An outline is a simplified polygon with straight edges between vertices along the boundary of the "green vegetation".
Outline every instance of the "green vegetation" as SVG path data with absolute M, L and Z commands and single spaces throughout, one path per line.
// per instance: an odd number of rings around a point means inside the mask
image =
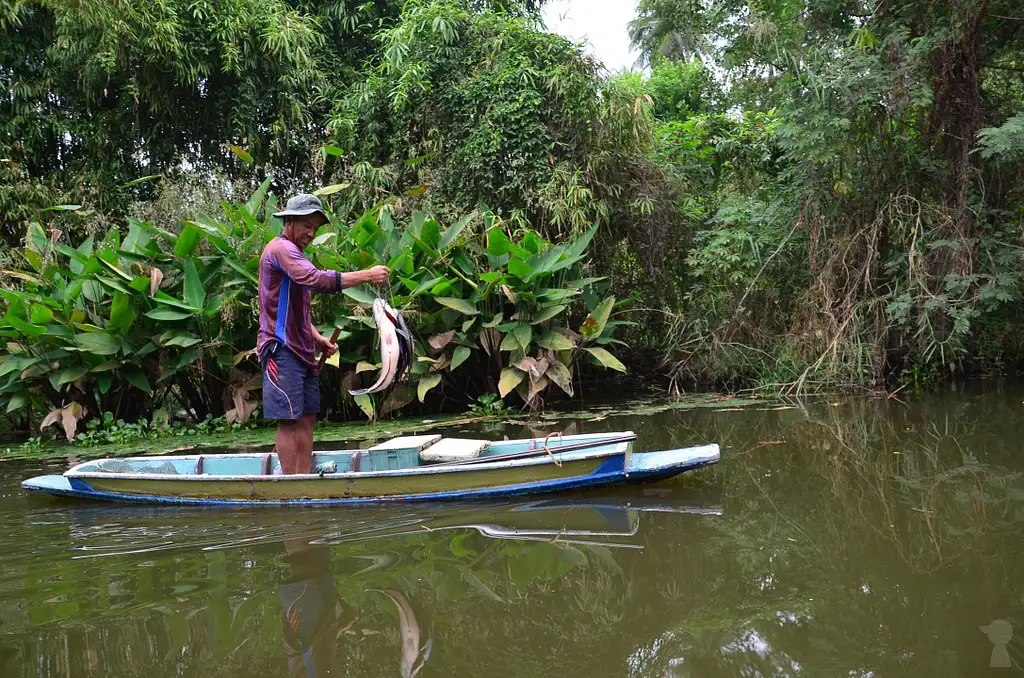
M 38 427 L 63 425 L 69 441 L 88 412 L 103 412 L 112 420 L 139 421 L 178 405 L 195 421 L 224 416 L 226 425 L 244 424 L 257 409 L 261 374 L 254 355 L 257 271 L 260 251 L 281 229 L 268 179 L 245 204 L 224 204 L 225 221 L 202 215 L 184 222 L 178 234 L 132 218 L 125 238 L 115 226 L 97 243 L 91 235 L 75 247 L 62 244 L 59 232 L 48 237 L 37 222 L 32 222 L 22 256 L 28 270 L 9 270 L 22 289 L 0 291 L 8 306 L 2 322 L 4 362 L 0 365 L 0 406 L 30 419 L 37 410 L 50 412 Z M 617 301 L 599 294 L 608 285 L 601 278 L 582 278 L 586 250 L 597 228 L 564 245 L 552 245 L 530 230 L 513 231 L 490 213 L 471 214 L 446 228 L 422 212 L 413 212 L 403 225 L 383 206 L 345 224 L 338 216 L 312 243 L 310 254 L 320 267 L 345 271 L 385 263 L 395 272 L 395 285 L 382 292 L 409 317 L 417 335 L 415 360 L 408 383 L 391 390 L 381 402 L 362 395 L 354 401 L 371 419 L 450 388 L 471 397 L 496 390 L 503 399 L 515 390 L 526 407 L 538 410 L 543 396 L 554 387 L 572 396 L 574 363 L 584 360 L 624 372 L 625 368 L 607 349 L 617 342 L 612 335 L 625 321 L 611 319 Z M 376 369 L 368 361 L 377 335 L 369 309 L 375 297 L 374 290 L 348 287 L 343 296 L 316 300 L 315 319 L 340 330 L 347 350 L 338 359 L 348 367 L 340 389 L 329 390 L 324 407 L 339 411 L 362 373 Z
M 966 371 L 1000 371 L 1019 363 L 1024 353 L 1019 337 L 1021 285 L 1024 151 L 1020 117 L 1024 107 L 1024 28 L 1016 1 L 975 0 L 924 3 L 826 2 L 805 6 L 784 1 L 691 3 L 678 0 L 642 0 L 630 33 L 652 63 L 651 93 L 662 92 L 662 156 L 694 190 L 682 207 L 694 236 L 684 280 L 686 303 L 672 310 L 671 357 L 677 379 L 710 378 L 736 384 L 749 379 L 774 388 L 809 389 L 831 384 L 880 383 L 904 372 L 941 379 Z M 721 74 L 719 89 L 707 86 L 700 63 Z M 676 75 L 689 58 L 697 60 L 686 77 Z M 665 83 L 682 93 L 664 95 Z
M 855 384 L 924 383 L 969 373 L 1005 372 L 1022 363 L 1021 317 L 1024 147 L 1024 26 L 1012 0 L 816 4 L 642 0 L 630 31 L 651 72 L 607 75 L 581 47 L 544 30 L 537 2 L 418 0 L 407 2 L 88 2 L 0 0 L 0 201 L 5 338 L 0 403 L 23 429 L 59 432 L 105 412 L 132 424 L 163 408 L 243 424 L 256 409 L 254 258 L 280 225 L 267 216 L 283 195 L 319 187 L 334 216 L 309 253 L 319 265 L 349 270 L 381 261 L 397 271 L 389 296 L 407 312 L 420 337 L 413 378 L 383 398 L 352 400 L 343 394 L 373 368 L 370 289 L 316 302 L 316 323 L 345 330 L 341 371 L 329 371 L 323 383 L 327 416 L 346 419 L 457 407 L 537 409 L 578 391 L 593 365 L 650 377 L 674 389 L 745 388 L 803 392 Z

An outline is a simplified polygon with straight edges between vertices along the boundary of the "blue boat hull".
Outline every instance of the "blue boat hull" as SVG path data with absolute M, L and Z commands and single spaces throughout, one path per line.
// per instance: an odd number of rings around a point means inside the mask
M 303 497 L 280 499 L 216 498 L 103 491 L 95 488 L 86 479 L 59 475 L 44 475 L 24 481 L 22 486 L 25 490 L 62 497 L 101 501 L 152 504 L 205 506 L 285 506 L 290 505 L 323 506 L 435 501 L 456 501 L 501 498 L 553 493 L 574 490 L 656 482 L 718 462 L 718 446 L 706 446 L 701 454 L 683 454 L 683 450 L 632 454 L 628 461 L 624 453 L 606 457 L 598 467 L 588 474 L 557 479 L 477 489 L 369 497 L 351 496 L 321 498 Z M 323 482 L 333 482 L 328 476 Z

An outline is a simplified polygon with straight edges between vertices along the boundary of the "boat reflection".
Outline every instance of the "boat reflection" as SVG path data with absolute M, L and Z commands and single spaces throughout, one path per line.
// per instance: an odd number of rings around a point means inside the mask
M 562 496 L 536 501 L 478 502 L 465 504 L 399 504 L 331 509 L 255 508 L 236 510 L 176 507 L 111 506 L 106 504 L 69 507 L 71 536 L 78 559 L 177 549 L 215 550 L 305 542 L 312 546 L 329 546 L 433 532 L 471 529 L 490 539 L 588 544 L 622 548 L 641 548 L 640 523 L 641 514 L 687 514 L 697 516 L 715 516 L 723 514 L 720 497 L 714 492 L 659 488 L 642 492 L 598 493 Z

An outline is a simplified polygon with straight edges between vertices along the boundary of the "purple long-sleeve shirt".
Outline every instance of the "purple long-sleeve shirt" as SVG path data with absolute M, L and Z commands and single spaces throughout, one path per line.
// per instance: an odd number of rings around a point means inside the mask
M 306 258 L 294 243 L 283 237 L 275 237 L 265 248 L 261 256 L 259 268 L 259 288 L 260 322 L 257 345 L 257 351 L 261 356 L 269 343 L 276 342 L 290 349 L 304 362 L 316 370 L 315 347 L 311 326 L 310 302 L 311 290 L 328 293 L 340 292 L 342 288 L 342 276 L 341 272 L 319 270 Z

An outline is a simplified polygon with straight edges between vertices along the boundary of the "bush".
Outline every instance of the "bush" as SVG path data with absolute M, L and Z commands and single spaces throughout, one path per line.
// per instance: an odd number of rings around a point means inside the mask
M 220 220 L 203 215 L 183 223 L 177 233 L 131 218 L 125 234 L 113 227 L 100 240 L 91 236 L 74 246 L 62 242 L 62 233 L 33 221 L 19 255 L 25 266 L 9 272 L 20 288 L 0 290 L 7 307 L 0 325 L 0 406 L 33 429 L 37 415 L 47 413 L 39 428 L 60 424 L 71 440 L 83 419 L 109 412 L 114 421 L 140 422 L 162 408 L 182 407 L 195 421 L 224 417 L 225 424 L 244 423 L 257 409 L 262 378 L 254 355 L 257 321 L 257 274 L 260 252 L 283 226 L 273 215 L 278 203 L 266 180 L 245 203 L 224 203 Z M 552 387 L 573 394 L 573 369 L 580 359 L 622 371 L 626 368 L 609 352 L 616 327 L 625 322 L 611 317 L 623 304 L 601 296 L 607 285 L 601 278 L 584 278 L 585 254 L 597 227 L 571 242 L 555 246 L 527 228 L 514 231 L 490 213 L 473 213 L 447 228 L 425 213 L 399 214 L 386 202 L 350 221 L 336 214 L 310 247 L 309 256 L 322 268 L 353 270 L 384 262 L 394 271 L 392 288 L 380 291 L 407 317 L 416 337 L 416 359 L 409 380 L 381 398 L 361 397 L 356 404 L 369 416 L 378 417 L 447 390 L 466 403 L 482 393 L 516 394 L 528 407 L 539 408 Z M 349 288 L 343 296 L 315 296 L 314 318 L 325 334 L 341 327 L 346 349 L 337 360 L 346 373 L 342 383 L 350 389 L 373 365 L 366 360 L 377 338 L 369 308 L 376 294 L 368 288 Z M 336 413 L 344 408 L 345 391 L 326 389 L 325 407 Z M 328 195 L 343 189 L 332 185 L 321 192 Z

